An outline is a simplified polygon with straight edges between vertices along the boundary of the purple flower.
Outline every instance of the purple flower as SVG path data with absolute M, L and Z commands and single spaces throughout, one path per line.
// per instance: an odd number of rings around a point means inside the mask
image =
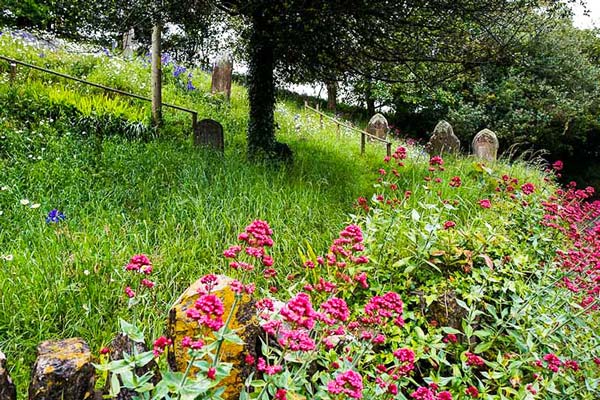
M 196 89 L 193 84 L 191 79 L 188 79 L 187 85 L 186 87 L 188 91 L 192 91 Z
M 175 65 L 175 67 L 173 71 L 173 75 L 176 79 L 177 78 L 186 71 L 186 68 L 182 66 L 178 65 Z
M 163 53 L 161 56 L 161 64 L 166 65 L 167 65 L 171 62 L 172 58 L 170 54 L 168 53 Z
M 66 218 L 64 214 L 58 210 L 56 209 L 52 209 L 48 214 L 46 218 L 46 223 L 50 224 L 51 223 L 57 223 L 65 220 Z

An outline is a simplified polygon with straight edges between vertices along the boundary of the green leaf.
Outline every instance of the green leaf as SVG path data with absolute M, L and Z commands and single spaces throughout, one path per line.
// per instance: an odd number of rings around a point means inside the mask
M 144 343 L 144 335 L 142 331 L 134 325 L 129 323 L 126 321 L 120 318 L 119 321 L 122 332 L 133 341 L 139 343 Z

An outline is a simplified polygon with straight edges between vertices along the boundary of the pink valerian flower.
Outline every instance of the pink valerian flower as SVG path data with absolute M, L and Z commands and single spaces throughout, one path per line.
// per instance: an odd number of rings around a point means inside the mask
M 543 357 L 544 361 L 546 361 L 548 369 L 553 372 L 558 372 L 561 365 L 562 365 L 562 361 L 554 354 L 552 353 L 548 353 Z
M 182 339 L 181 346 L 184 348 L 190 348 L 194 350 L 199 350 L 204 346 L 204 342 L 200 339 L 199 339 L 195 341 L 190 338 L 190 337 L 187 336 Z
M 210 293 L 214 287 L 218 284 L 218 277 L 213 274 L 209 274 L 204 276 L 200 279 L 201 283 L 205 285 L 203 289 L 204 290 L 201 290 L 202 294 Z
M 278 320 L 270 320 L 261 325 L 261 327 L 268 335 L 275 336 L 276 336 L 278 332 L 281 328 L 282 326 L 282 322 Z
M 343 299 L 332 297 L 321 304 L 320 308 L 324 312 L 320 314 L 319 313 L 317 318 L 322 321 L 328 325 L 333 325 L 339 322 L 343 322 L 347 321 L 350 313 L 348 307 L 346 303 Z
M 298 330 L 289 330 L 291 331 L 284 330 L 280 331 L 278 341 L 281 346 L 288 349 L 292 351 L 303 351 L 305 352 L 314 350 L 316 347 L 316 343 L 310 336 L 308 331 L 304 329 L 300 329 Z
M 396 159 L 397 160 L 401 160 L 406 159 L 407 155 L 407 151 L 406 148 L 402 147 L 398 147 L 392 156 L 392 158 Z
M 364 308 L 365 317 L 361 317 L 361 322 L 364 324 L 377 325 L 384 323 L 384 319 L 393 319 L 394 324 L 398 326 L 404 326 L 404 321 L 402 317 L 403 309 L 403 304 L 399 295 L 394 292 L 389 292 L 382 296 L 375 296 L 371 298 Z
M 212 367 L 210 367 L 207 371 L 207 378 L 211 380 L 215 380 L 216 378 L 216 368 Z
M 105 355 L 109 353 L 110 352 L 110 348 L 106 347 L 102 347 L 104 348 L 101 348 L 99 352 L 101 355 Z
M 149 289 L 151 289 L 155 286 L 155 282 L 151 281 L 147 279 L 142 279 L 141 284 L 143 286 Z
M 453 177 L 452 177 L 450 182 L 449 185 L 449 186 L 457 188 L 461 186 L 462 185 L 462 181 L 460 177 L 459 176 L 455 176 Z
M 414 369 L 414 365 L 415 357 L 414 351 L 408 348 L 400 348 L 393 352 L 394 357 L 398 360 L 400 364 L 396 370 L 397 374 L 404 376 Z
M 442 391 L 437 394 L 437 400 L 451 400 L 453 399 L 451 393 L 447 391 Z
M 165 337 L 166 336 L 161 336 L 154 341 L 153 346 L 153 353 L 155 357 L 158 357 L 163 354 L 164 351 L 167 346 L 172 344 L 172 340 Z
M 362 376 L 358 373 L 352 370 L 348 370 L 348 371 L 338 374 L 335 379 L 328 382 L 327 387 L 329 393 L 334 394 L 343 394 L 350 398 L 361 399 L 363 396 L 362 392 L 363 388 Z
M 139 272 L 148 275 L 150 275 L 152 271 L 152 265 L 149 259 L 146 255 L 142 254 L 138 254 L 133 256 L 132 256 L 129 262 L 125 267 L 125 270 Z
M 236 258 L 238 254 L 242 249 L 241 246 L 237 245 L 236 246 L 232 246 L 227 249 L 223 251 L 223 256 L 226 258 Z
M 562 170 L 564 166 L 563 162 L 559 160 L 558 160 L 552 164 L 552 168 L 557 172 Z
M 315 324 L 316 313 L 313 308 L 310 300 L 310 296 L 305 293 L 299 293 L 293 298 L 281 309 L 280 313 L 284 320 L 289 323 L 294 327 L 302 327 L 308 329 L 312 329 Z
M 245 228 L 245 231 L 238 236 L 238 240 L 246 242 L 249 246 L 258 248 L 266 246 L 271 248 L 273 244 L 272 236 L 273 232 L 266 221 L 256 220 L 249 225 Z
M 369 285 L 367 282 L 367 274 L 364 272 L 362 272 L 354 276 L 354 281 L 356 281 L 362 288 L 366 289 L 370 286 Z
M 484 359 L 470 352 L 466 352 L 465 355 L 467 357 L 466 364 L 469 366 L 480 367 L 484 367 L 485 363 Z
M 491 207 L 491 203 L 489 199 L 483 199 L 478 201 L 479 205 L 483 208 L 488 209 Z
M 439 156 L 433 156 L 435 157 L 431 157 L 429 163 L 432 166 L 438 165 L 440 166 L 444 164 L 444 160 Z
M 529 195 L 535 192 L 536 189 L 533 183 L 526 183 L 521 186 L 521 190 L 525 195 Z
M 580 368 L 580 367 L 577 361 L 573 360 L 567 360 L 564 362 L 565 368 L 570 369 L 574 371 L 578 371 Z
M 451 333 L 449 334 L 448 334 L 441 340 L 445 343 L 457 343 L 458 340 L 456 335 Z
M 416 400 L 436 400 L 436 396 L 435 392 L 430 389 L 426 387 L 418 387 L 417 390 L 410 394 L 410 398 L 411 397 Z
M 187 311 L 187 317 L 197 321 L 201 325 L 203 325 L 214 331 L 217 331 L 223 327 L 224 323 L 222 317 L 224 313 L 224 309 L 222 301 L 217 296 L 209 294 L 204 294 L 199 296 L 194 305 L 194 308 L 189 308 Z
M 253 355 L 248 353 L 249 354 L 246 354 L 244 358 L 244 362 L 249 365 L 254 365 L 256 361 L 254 356 Z
M 453 221 L 446 221 L 443 226 L 445 231 L 452 228 L 456 226 L 456 223 Z
M 275 400 L 287 400 L 287 391 L 285 390 L 286 389 L 278 388 L 275 394 Z
M 465 390 L 465 394 L 473 398 L 477 398 L 479 396 L 479 392 L 477 388 L 474 386 L 470 386 Z
M 258 371 L 262 372 L 268 375 L 273 375 L 277 374 L 283 370 L 281 369 L 283 369 L 281 365 L 276 365 L 268 366 L 264 358 L 260 357 L 257 363 L 257 367 Z
M 130 298 L 134 298 L 136 295 L 135 291 L 130 288 L 132 287 L 127 286 L 124 290 L 125 294 Z

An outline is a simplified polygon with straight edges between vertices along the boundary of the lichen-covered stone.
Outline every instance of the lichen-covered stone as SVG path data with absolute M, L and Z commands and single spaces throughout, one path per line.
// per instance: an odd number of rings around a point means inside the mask
M 472 147 L 474 156 L 488 161 L 494 161 L 497 159 L 497 155 L 499 144 L 496 134 L 492 131 L 488 129 L 484 129 L 477 133 L 472 142 Z
M 225 312 L 222 320 L 227 320 L 229 313 L 234 312 L 228 327 L 234 330 L 243 341 L 243 346 L 230 343 L 224 343 L 221 352 L 221 361 L 233 364 L 232 372 L 230 376 L 224 379 L 221 383 L 226 389 L 223 398 L 228 399 L 238 399 L 245 380 L 253 370 L 253 366 L 245 362 L 245 356 L 249 354 L 256 358 L 256 351 L 259 338 L 260 328 L 258 323 L 255 302 L 249 295 L 244 295 L 232 311 L 235 295 L 230 286 L 232 279 L 225 276 L 219 275 L 217 284 L 210 292 L 215 295 L 223 302 Z M 204 286 L 199 279 L 187 289 L 174 304 L 169 313 L 168 329 L 169 335 L 173 342 L 173 347 L 169 355 L 169 361 L 173 369 L 184 371 L 187 366 L 189 359 L 186 349 L 182 348 L 181 342 L 184 337 L 198 338 L 211 333 L 200 327 L 197 322 L 187 318 L 186 313 L 187 309 L 193 307 L 198 297 L 198 290 Z
M 389 127 L 387 120 L 381 113 L 377 113 L 370 119 L 366 130 L 369 134 L 373 135 L 382 139 L 386 139 L 387 134 Z
M 445 153 L 454 154 L 458 153 L 460 150 L 460 141 L 454 133 L 451 125 L 443 120 L 437 124 L 429 141 L 426 145 L 425 148 L 428 154 L 432 156 L 440 156 Z
M 135 352 L 140 353 L 148 351 L 147 346 L 143 343 L 135 343 L 124 334 L 118 334 L 112 341 L 110 345 L 110 359 L 111 361 L 123 359 L 123 353 L 133 354 L 135 345 Z M 157 384 L 160 377 L 157 365 L 155 361 L 152 361 L 144 367 L 136 368 L 134 373 L 138 376 L 142 376 L 149 371 L 153 371 L 154 375 L 153 383 Z M 131 400 L 137 396 L 137 392 L 122 387 L 121 390 L 116 397 L 117 400 Z M 107 382 L 105 392 L 108 394 L 110 382 Z
M 41 342 L 37 350 L 38 356 L 33 368 L 31 383 L 29 389 L 29 400 L 83 400 L 92 398 L 94 386 L 94 369 L 91 363 L 92 359 L 89 347 L 82 339 L 76 338 L 62 340 Z
M 16 388 L 11 379 L 8 373 L 6 362 L 6 357 L 0 350 L 0 400 L 16 400 Z
M 458 304 L 455 291 L 450 290 L 443 293 L 427 307 L 426 315 L 429 321 L 433 323 L 434 321 L 439 326 L 451 327 L 458 330 L 462 331 L 462 322 L 467 316 L 467 311 Z

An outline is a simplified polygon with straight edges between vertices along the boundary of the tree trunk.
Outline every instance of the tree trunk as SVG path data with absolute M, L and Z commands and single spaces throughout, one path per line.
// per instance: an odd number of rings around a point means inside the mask
M 156 23 L 153 28 L 152 35 L 152 51 L 151 68 L 152 90 L 152 117 L 154 126 L 157 127 L 162 123 L 162 96 L 161 63 L 161 31 L 162 27 L 160 23 Z
M 366 94 L 365 92 L 366 102 L 367 108 L 368 118 L 371 118 L 375 113 L 375 101 L 372 95 L 372 85 L 371 81 L 368 81 L 366 88 Z
M 248 81 L 248 92 L 250 107 L 248 133 L 248 152 L 251 157 L 262 151 L 269 153 L 273 150 L 275 141 L 274 126 L 275 87 L 274 76 L 274 52 L 269 23 L 262 15 L 254 15 L 249 47 L 250 47 L 250 55 Z
M 327 105 L 327 109 L 334 112 L 336 111 L 337 101 L 337 84 L 335 81 L 331 81 L 326 83 L 327 89 L 328 101 Z

